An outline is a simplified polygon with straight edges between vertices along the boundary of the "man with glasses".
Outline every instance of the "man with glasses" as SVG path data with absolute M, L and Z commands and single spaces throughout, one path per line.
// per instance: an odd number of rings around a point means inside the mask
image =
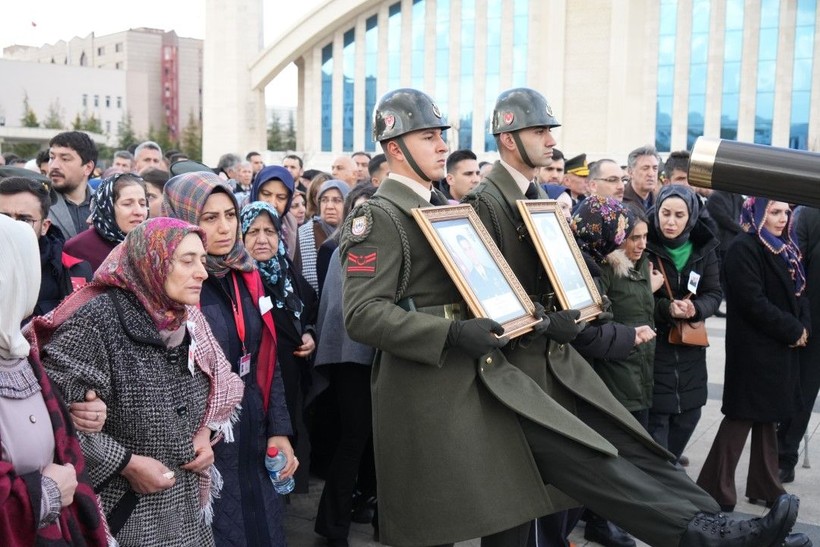
M 34 310 L 34 315 L 42 315 L 49 312 L 61 302 L 64 297 L 91 280 L 93 273 L 90 265 L 86 262 L 71 256 L 63 252 L 64 237 L 60 230 L 54 226 L 48 216 L 51 200 L 45 184 L 26 177 L 16 176 L 0 179 L 0 214 L 7 216 L 30 225 L 38 238 L 41 259 L 42 279 L 37 304 Z
M 589 186 L 591 195 L 597 195 L 603 197 L 611 197 L 619 201 L 623 201 L 624 197 L 625 184 L 629 181 L 629 177 L 625 176 L 620 166 L 614 160 L 608 159 L 602 159 L 591 164 L 589 175 Z

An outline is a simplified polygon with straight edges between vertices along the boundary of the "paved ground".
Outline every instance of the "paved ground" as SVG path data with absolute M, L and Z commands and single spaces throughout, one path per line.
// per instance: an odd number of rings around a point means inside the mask
M 691 462 L 688 472 L 695 479 L 705 459 L 722 418 L 720 409 L 723 380 L 725 320 L 711 317 L 707 323 L 711 345 L 707 351 L 709 375 L 709 400 L 703 411 L 703 416 L 685 452 Z M 807 533 L 816 546 L 820 547 L 820 447 L 817 443 L 820 438 L 820 404 L 818 402 L 808 429 L 810 462 L 801 446 L 801 463 L 812 465 L 808 468 L 797 466 L 795 482 L 787 486 L 787 491 L 798 495 L 802 501 L 796 531 Z M 311 494 L 292 497 L 286 524 L 290 547 L 320 547 L 327 545 L 313 531 L 313 522 L 321 489 L 321 482 L 311 483 Z M 749 504 L 743 494 L 745 490 L 745 478 L 748 467 L 748 448 L 748 444 L 740 461 L 737 474 L 738 501 L 735 514 L 760 516 L 767 511 L 763 506 Z M 354 524 L 350 536 L 350 546 L 355 547 L 374 547 L 382 544 L 373 541 L 371 526 Z M 583 540 L 583 529 L 581 524 L 570 537 L 578 547 L 585 546 L 592 547 L 598 544 Z M 458 543 L 458 547 L 479 547 L 479 540 Z

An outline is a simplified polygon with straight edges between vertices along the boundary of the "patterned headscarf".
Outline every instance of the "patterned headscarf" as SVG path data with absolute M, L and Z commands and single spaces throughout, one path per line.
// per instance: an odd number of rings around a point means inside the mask
M 580 203 L 572 218 L 571 226 L 580 248 L 598 264 L 604 264 L 607 255 L 617 249 L 625 240 L 634 227 L 635 219 L 630 210 L 615 198 L 592 195 Z
M 38 299 L 41 277 L 41 269 L 37 239 L 33 230 L 26 224 L 0 214 L 0 246 L 3 250 L 3 260 L 0 260 L 0 312 L 0 358 L 7 359 L 21 358 L 29 355 L 30 346 L 23 336 L 20 329 L 21 322 L 32 313 Z
M 238 214 L 239 209 L 236 198 L 227 183 L 215 174 L 207 172 L 192 172 L 175 176 L 166 183 L 164 190 L 164 197 L 162 208 L 163 215 L 179 219 L 192 224 L 198 225 L 201 214 L 207 200 L 215 191 L 222 191 L 226 193 L 236 208 Z M 234 246 L 228 254 L 221 256 L 208 254 L 206 262 L 206 269 L 208 273 L 220 278 L 228 274 L 232 270 L 247 272 L 254 270 L 253 259 L 247 252 L 242 242 L 238 221 L 237 230 Z
M 673 248 L 679 248 L 688 241 L 691 232 L 698 220 L 700 212 L 700 206 L 698 198 L 693 189 L 687 186 L 670 184 L 662 187 L 657 195 L 654 207 L 648 213 L 652 221 L 657 232 L 663 240 L 663 245 Z M 671 197 L 675 197 L 684 201 L 687 207 L 689 214 L 687 224 L 681 234 L 673 239 L 666 238 L 663 234 L 660 224 L 659 212 L 663 202 Z
M 99 235 L 105 239 L 114 243 L 120 243 L 125 239 L 126 235 L 117 224 L 114 203 L 114 187 L 121 177 L 128 176 L 129 180 L 138 181 L 142 180 L 139 176 L 131 173 L 118 173 L 113 176 L 103 180 L 92 197 L 90 202 L 92 222 Z
M 274 302 L 277 308 L 286 309 L 292 313 L 295 318 L 299 319 L 304 305 L 294 291 L 293 282 L 289 274 L 287 253 L 282 238 L 279 237 L 278 247 L 273 257 L 265 261 L 255 261 L 261 275 L 272 291 Z M 267 213 L 271 219 L 277 233 L 281 234 L 281 220 L 273 207 L 266 202 L 256 201 L 243 207 L 240 218 L 243 239 L 254 221 L 262 214 Z
M 757 197 L 749 197 L 744 201 L 740 218 L 741 228 L 747 233 L 756 234 L 762 245 L 775 255 L 779 255 L 786 264 L 795 286 L 795 295 L 800 296 L 806 288 L 806 278 L 799 249 L 792 239 L 791 230 L 794 219 L 792 215 L 781 236 L 776 236 L 764 227 L 766 216 L 773 202 L 769 199 Z
M 159 217 L 148 220 L 134 228 L 126 237 L 123 243 L 114 248 L 96 272 L 93 281 L 109 286 L 121 288 L 134 294 L 149 314 L 158 330 L 175 330 L 186 320 L 186 309 L 184 304 L 175 301 L 167 296 L 164 285 L 173 266 L 172 259 L 174 252 L 185 236 L 192 233 L 198 235 L 206 245 L 204 231 L 198 227 L 176 219 Z

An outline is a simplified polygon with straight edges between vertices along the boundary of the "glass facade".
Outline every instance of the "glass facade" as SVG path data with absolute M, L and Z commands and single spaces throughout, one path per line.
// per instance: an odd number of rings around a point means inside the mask
M 528 36 L 529 24 L 529 0 L 514 0 L 513 17 L 513 64 L 512 87 L 521 87 L 526 86 L 527 82 Z
M 706 106 L 707 73 L 710 15 L 710 0 L 694 0 L 692 4 L 692 34 L 690 42 L 690 73 L 688 109 L 687 149 L 691 149 L 697 137 L 703 135 Z
M 437 0 L 436 5 L 436 24 L 435 79 L 434 98 L 438 103 L 439 108 L 445 118 L 448 119 L 447 108 L 447 99 L 449 92 L 450 60 L 450 37 L 451 5 L 449 0 Z
M 372 117 L 377 99 L 378 42 L 378 19 L 375 15 L 370 17 L 366 20 L 364 44 L 365 51 L 364 55 L 365 59 L 365 116 L 364 125 L 365 129 L 364 146 L 365 150 L 370 151 L 375 151 L 375 142 L 372 137 Z
M 813 53 L 817 0 L 797 0 L 797 6 L 794 51 L 794 66 L 793 70 L 790 121 L 789 148 L 808 149 L 808 131 L 813 63 Z
M 485 73 L 485 104 L 484 151 L 497 151 L 497 146 L 494 137 L 490 133 L 490 125 L 495 101 L 500 91 L 501 30 L 502 24 L 501 2 L 489 2 L 487 8 L 487 36 Z
M 772 124 L 774 112 L 774 97 L 778 49 L 780 0 L 761 0 L 760 24 L 758 54 L 754 139 L 755 143 L 771 145 L 772 137 Z
M 475 35 L 475 25 L 476 19 L 475 0 L 462 0 L 461 13 L 461 65 L 459 79 L 461 88 L 460 89 L 458 120 L 458 148 L 472 148 L 472 135 L 473 111 L 472 104 L 474 100 Z
M 388 58 L 394 61 L 388 63 L 387 82 L 387 89 L 395 89 L 400 87 L 400 60 L 402 55 L 401 48 L 401 3 L 397 2 L 389 7 L 388 14 L 389 15 L 387 32 L 388 36 Z
M 675 46 L 677 23 L 677 0 L 661 0 L 660 11 L 658 63 L 657 103 L 656 112 L 656 125 L 655 146 L 660 151 L 671 151 L 672 113 L 675 86 L 674 84 Z
M 727 0 L 726 9 L 724 43 L 723 84 L 722 88 L 720 138 L 735 140 L 737 136 L 740 101 L 741 73 L 741 64 L 743 49 L 744 15 L 744 6 L 745 0 Z
M 349 152 L 353 152 L 354 114 L 354 95 L 355 73 L 355 32 L 352 28 L 344 34 L 343 39 L 343 150 Z
M 426 25 L 425 14 L 426 1 L 422 0 L 413 0 L 412 13 L 412 33 L 411 56 L 411 87 L 418 89 L 424 89 L 425 50 L 425 29 Z
M 333 47 L 332 43 L 322 48 L 321 87 L 321 101 L 322 105 L 321 124 L 321 144 L 322 150 L 327 151 L 332 150 L 332 113 Z

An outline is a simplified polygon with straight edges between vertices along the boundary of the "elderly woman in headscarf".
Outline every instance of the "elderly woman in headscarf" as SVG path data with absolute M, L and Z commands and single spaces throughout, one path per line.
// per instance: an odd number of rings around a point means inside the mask
M 123 241 L 128 233 L 148 217 L 148 203 L 145 182 L 138 175 L 131 173 L 120 173 L 102 181 L 91 200 L 91 213 L 92 227 L 78 234 L 67 241 L 63 249 L 65 253 L 88 262 L 94 271 L 99 267 L 114 247 Z
M 706 348 L 701 346 L 674 345 L 669 342 L 669 333 L 679 320 L 702 321 L 714 315 L 722 299 L 717 254 L 718 240 L 700 215 L 699 199 L 690 187 L 678 185 L 665 185 L 658 193 L 654 207 L 648 212 L 651 219 L 647 247 L 653 266 L 663 274 L 666 281 L 663 287 L 655 293 L 655 321 L 657 332 L 654 372 L 653 402 L 649 417 L 649 431 L 655 440 L 679 459 L 696 426 L 707 398 Z
M 90 474 L 113 533 L 121 545 L 213 545 L 210 527 L 213 498 L 218 496 L 221 480 L 214 466 L 212 444 L 222 436 L 232 441 L 232 423 L 236 421 L 243 383 L 232 373 L 203 315 L 196 307 L 204 278 L 204 233 L 196 227 L 174 219 L 158 218 L 136 227 L 102 264 L 91 283 L 68 297 L 50 316 L 34 318 L 30 334 L 34 344 L 42 351 L 44 365 L 69 402 L 81 399 L 88 389 L 94 389 L 109 407 L 101 434 L 79 436 Z
M 263 201 L 256 201 L 242 208 L 240 220 L 244 244 L 255 261 L 263 282 L 272 310 L 277 336 L 277 354 L 284 384 L 287 404 L 293 430 L 293 444 L 296 455 L 302 463 L 296 475 L 295 493 L 307 493 L 310 445 L 303 415 L 306 389 L 310 384 L 310 359 L 316 347 L 315 323 L 316 319 L 316 296 L 313 290 L 293 268 L 280 235 L 283 227 L 280 217 L 271 205 Z
M 298 226 L 302 223 L 294 216 L 289 214 L 294 195 L 294 181 L 289 171 L 281 166 L 275 165 L 263 168 L 254 179 L 249 195 L 249 203 L 260 201 L 265 202 L 272 206 L 279 215 L 281 227 L 279 234 L 289 258 L 293 259 L 296 248 Z M 301 218 L 304 222 L 304 212 Z
M 179 175 L 169 180 L 164 189 L 163 213 L 198 225 L 207 235 L 205 266 L 209 276 L 202 286 L 201 309 L 234 371 L 240 375 L 245 385 L 240 421 L 233 428 L 238 442 L 215 446 L 215 460 L 224 477 L 223 496 L 216 501 L 213 527 L 216 545 L 278 546 L 285 543 L 283 522 L 284 504 L 281 496 L 277 495 L 264 467 L 266 447 L 275 446 L 287 456 L 287 464 L 281 474 L 285 478 L 293 475 L 298 465 L 288 437 L 292 432 L 281 371 L 277 364 L 277 341 L 272 312 L 272 303 L 266 302 L 263 282 L 252 258 L 242 243 L 237 202 L 229 186 L 218 176 L 208 172 L 192 172 Z
M 745 230 L 734 239 L 725 256 L 726 277 L 732 281 L 727 285 L 726 362 L 722 411 L 725 415 L 697 482 L 728 511 L 734 507 L 737 498 L 734 475 L 738 461 L 751 429 L 752 439 L 746 494 L 752 503 L 758 500 L 769 504 L 785 492 L 779 478 L 776 429 L 778 422 L 786 421 L 801 408 L 799 348 L 805 346 L 809 334 L 810 324 L 808 299 L 804 296 L 806 280 L 800 253 L 788 230 L 790 212 L 788 203 L 750 196 L 745 202 L 741 214 L 741 227 Z
M 26 547 L 33 545 L 107 545 L 105 525 L 67 409 L 43 369 L 37 353 L 32 350 L 20 330 L 21 321 L 30 315 L 37 301 L 40 282 L 40 262 L 37 241 L 34 233 L 28 225 L 0 215 L 0 245 L 4 252 L 4 260 L 0 261 L 0 390 L 0 535 L 4 545 Z

